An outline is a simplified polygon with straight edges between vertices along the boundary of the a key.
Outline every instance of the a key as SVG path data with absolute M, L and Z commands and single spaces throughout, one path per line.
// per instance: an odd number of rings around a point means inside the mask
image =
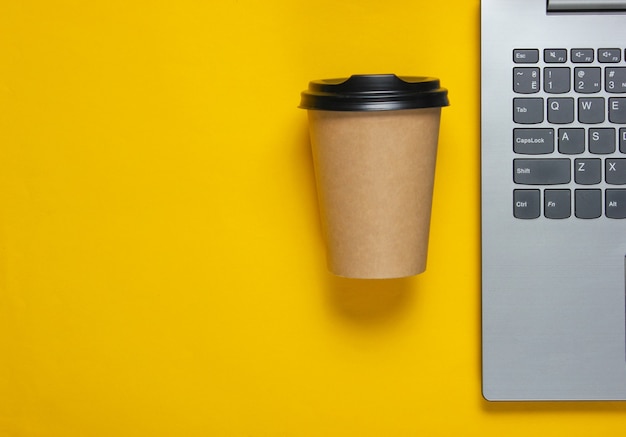
M 558 149 L 561 154 L 582 154 L 585 150 L 585 132 L 583 128 L 560 128 L 558 131 Z M 626 142 L 626 133 L 625 135 L 625 144 Z

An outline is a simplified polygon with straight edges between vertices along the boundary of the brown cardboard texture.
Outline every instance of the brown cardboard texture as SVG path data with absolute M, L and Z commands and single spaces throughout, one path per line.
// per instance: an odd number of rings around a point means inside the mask
M 322 224 L 327 247 L 327 258 L 329 270 L 336 275 L 354 278 L 393 278 L 410 276 L 422 273 L 426 268 L 432 198 L 441 108 L 429 108 L 386 111 L 351 112 L 308 110 L 309 122 Z

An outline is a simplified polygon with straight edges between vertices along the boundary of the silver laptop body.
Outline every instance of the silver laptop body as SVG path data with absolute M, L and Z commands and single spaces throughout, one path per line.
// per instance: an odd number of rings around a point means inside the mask
M 625 303 L 626 241 L 626 24 L 626 1 L 483 0 L 481 4 L 481 158 L 482 258 L 482 366 L 483 396 L 489 400 L 626 400 L 626 307 Z

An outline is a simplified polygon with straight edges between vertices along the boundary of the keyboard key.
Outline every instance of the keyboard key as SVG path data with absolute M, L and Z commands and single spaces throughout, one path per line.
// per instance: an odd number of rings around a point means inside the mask
M 554 129 L 514 129 L 513 144 L 514 152 L 520 154 L 528 154 L 532 155 L 539 154 L 548 154 L 554 152 Z
M 563 63 L 567 61 L 567 49 L 544 49 L 544 63 Z
M 570 82 L 570 69 L 566 67 L 549 67 L 544 69 L 544 88 L 545 92 L 553 94 L 560 94 L 569 92 L 571 87 Z
M 596 124 L 604 122 L 605 118 L 605 102 L 603 97 L 596 97 L 592 98 L 578 98 L 578 116 L 579 122 L 589 124 Z
M 561 154 L 582 154 L 585 150 L 585 132 L 583 128 L 560 128 L 558 131 L 558 149 Z M 626 142 L 626 132 L 625 134 L 625 144 Z
M 539 59 L 539 49 L 515 49 L 513 52 L 513 61 L 516 63 L 525 63 L 523 64 L 532 63 L 537 63 Z
M 528 94 L 539 92 L 539 68 L 530 68 L 514 68 L 513 73 L 513 89 L 515 93 Z
M 626 124 L 626 98 L 620 97 L 615 97 L 613 98 L 609 98 L 609 122 L 617 124 Z
M 601 160 L 596 158 L 589 159 L 576 159 L 574 163 L 574 179 L 577 184 L 586 185 L 592 185 L 600 183 L 602 181 L 601 170 Z
M 621 153 L 626 153 L 626 128 L 620 128 L 619 131 L 619 148 Z
M 598 49 L 598 61 L 601 63 L 617 63 L 621 61 L 621 50 L 617 48 L 611 49 Z
M 570 98 L 548 98 L 547 117 L 549 122 L 555 124 L 566 124 L 574 122 L 574 99 Z
M 571 49 L 571 61 L 575 63 L 589 63 L 593 62 L 594 58 L 594 49 Z
M 592 219 L 600 217 L 602 213 L 602 191 L 598 189 L 579 189 L 575 191 L 575 216 L 582 219 Z
M 574 87 L 576 92 L 586 94 L 599 92 L 601 89 L 601 69 L 597 67 L 577 67 L 574 71 Z
M 515 98 L 513 101 L 513 122 L 521 124 L 535 124 L 543 122 L 544 117 L 543 110 L 543 98 Z
M 609 154 L 615 152 L 616 147 L 615 140 L 615 129 L 611 128 L 590 128 L 588 133 L 589 137 L 589 152 L 595 154 Z
M 534 219 L 540 216 L 540 190 L 514 190 L 514 196 L 513 207 L 514 217 L 522 219 Z
M 626 92 L 626 67 L 605 67 L 605 90 L 610 93 L 622 93 Z
M 515 159 L 513 164 L 514 170 L 514 181 L 516 184 L 529 185 L 546 185 L 565 184 L 571 182 L 571 164 L 569 159 L 562 158 L 548 159 Z
M 609 218 L 622 219 L 626 218 L 626 190 L 622 189 L 607 189 L 605 193 L 605 215 Z
M 607 184 L 616 185 L 622 185 L 626 184 L 626 159 L 622 158 L 607 158 L 605 161 L 605 179 Z
M 548 189 L 544 191 L 544 217 L 552 219 L 563 219 L 571 216 L 571 194 L 570 190 L 556 190 Z

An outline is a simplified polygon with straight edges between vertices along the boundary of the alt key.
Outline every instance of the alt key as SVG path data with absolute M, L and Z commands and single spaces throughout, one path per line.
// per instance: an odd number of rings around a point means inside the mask
M 626 218 L 626 190 L 622 189 L 607 189 L 605 193 L 606 198 L 605 209 L 606 216 L 609 218 L 620 219 Z

